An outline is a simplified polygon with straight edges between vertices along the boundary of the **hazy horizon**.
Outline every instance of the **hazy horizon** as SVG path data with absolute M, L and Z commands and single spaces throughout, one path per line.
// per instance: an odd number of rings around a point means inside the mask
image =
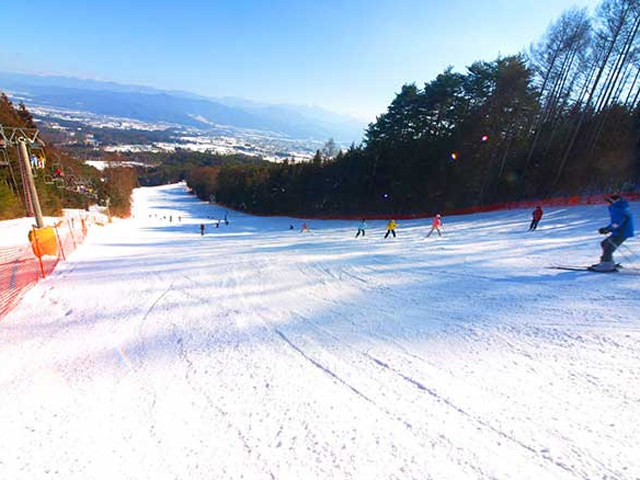
M 74 0 L 58 6 L 38 0 L 32 6 L 40 15 L 31 18 L 28 26 L 33 35 L 24 35 L 24 24 L 8 23 L 5 29 L 5 47 L 0 54 L 0 71 L 87 79 L 190 93 L 215 98 L 235 97 L 263 103 L 315 106 L 369 121 L 384 111 L 403 84 L 414 82 L 419 85 L 432 79 L 449 65 L 460 71 L 475 60 L 491 60 L 500 55 L 516 54 L 540 38 L 548 26 L 565 10 L 573 6 L 594 8 L 599 2 L 592 0 L 528 0 L 517 2 L 473 2 L 455 0 L 443 6 L 431 1 L 405 0 L 398 2 L 383 1 L 371 6 L 365 0 L 335 1 L 332 6 L 283 0 L 271 2 L 242 0 L 231 5 L 191 2 L 188 8 L 177 9 L 168 2 L 139 2 L 132 8 L 121 0 L 104 5 L 90 5 Z M 6 19 L 18 16 L 17 6 L 4 4 L 0 12 Z

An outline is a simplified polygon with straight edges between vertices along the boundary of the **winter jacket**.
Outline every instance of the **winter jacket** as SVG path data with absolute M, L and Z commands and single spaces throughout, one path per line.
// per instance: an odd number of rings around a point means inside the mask
M 442 226 L 442 222 L 441 217 L 434 217 L 432 223 L 432 228 L 434 228 L 438 229 Z
M 388 222 L 387 227 L 388 230 L 394 230 L 399 225 L 393 220 L 392 220 Z
M 366 221 L 362 221 L 359 226 L 358 228 L 361 230 L 366 230 L 367 226 L 367 222 Z
M 633 217 L 629 208 L 628 202 L 624 199 L 621 199 L 608 206 L 611 219 L 611 223 L 605 228 L 611 232 L 613 237 L 624 238 L 634 237 L 634 228 Z
M 542 218 L 543 214 L 543 210 L 540 208 L 536 208 L 533 212 L 532 214 L 533 220 L 537 220 L 538 221 Z

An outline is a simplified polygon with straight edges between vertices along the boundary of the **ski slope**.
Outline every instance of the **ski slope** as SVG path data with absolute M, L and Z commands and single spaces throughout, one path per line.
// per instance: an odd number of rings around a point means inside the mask
M 365 239 L 354 239 L 358 221 L 309 221 L 311 234 L 299 234 L 300 220 L 255 217 L 230 212 L 230 225 L 212 226 L 225 211 L 189 196 L 182 184 L 135 191 L 134 218 L 92 231 L 86 242 L 52 276 L 38 284 L 0 324 L 0 479 L 519 479 L 638 479 L 640 470 L 640 276 L 561 271 L 545 268 L 553 263 L 590 264 L 599 258 L 597 228 L 609 223 L 605 205 L 548 210 L 537 232 L 528 232 L 529 210 L 445 218 L 445 238 L 426 238 L 428 220 L 399 222 L 398 238 L 383 240 L 385 221 L 371 221 Z M 640 241 L 631 239 L 627 247 L 640 253 Z M 201 222 L 208 223 L 206 236 L 198 234 Z M 636 219 L 640 219 L 640 204 L 633 204 Z

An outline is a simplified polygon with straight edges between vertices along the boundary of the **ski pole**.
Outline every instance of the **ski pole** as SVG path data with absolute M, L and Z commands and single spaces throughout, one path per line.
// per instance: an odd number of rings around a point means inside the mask
M 622 246 L 631 254 L 631 258 L 630 258 L 621 252 L 619 252 L 623 257 L 627 261 L 631 264 L 634 265 L 636 264 L 635 260 L 634 260 L 637 256 L 630 248 L 623 244 Z
M 627 255 L 626 255 L 618 248 L 616 253 L 623 257 L 626 262 L 632 265 L 635 265 L 635 262 Z M 621 246 L 623 246 L 622 244 Z
M 630 258 L 619 250 L 618 251 L 617 253 L 624 258 L 624 260 L 630 264 L 636 264 Z
M 623 244 L 621 246 L 625 248 L 631 255 L 635 257 L 637 256 L 636 253 L 631 250 L 627 245 Z

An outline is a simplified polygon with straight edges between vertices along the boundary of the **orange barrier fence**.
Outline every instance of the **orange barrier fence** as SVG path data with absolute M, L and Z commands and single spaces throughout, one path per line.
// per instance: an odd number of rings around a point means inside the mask
M 458 215 L 488 212 L 503 210 L 522 209 L 534 208 L 539 205 L 543 207 L 561 207 L 583 205 L 606 205 L 605 195 L 601 194 L 602 195 L 560 197 L 538 200 L 505 203 L 459 209 L 453 210 L 445 213 L 448 215 Z M 623 197 L 631 201 L 640 201 L 640 193 L 635 192 L 631 193 L 622 194 Z
M 56 249 L 52 250 L 50 245 L 41 245 L 36 241 L 39 237 L 34 229 L 28 237 L 37 239 L 31 244 L 25 232 L 24 245 L 0 248 L 0 320 L 16 305 L 26 292 L 40 280 L 53 272 L 59 261 L 63 260 L 81 244 L 86 239 L 88 223 L 97 223 L 89 218 L 85 218 L 64 218 L 51 227 L 56 240 Z M 47 241 L 51 241 L 50 236 L 51 232 L 47 231 Z M 52 251 L 57 251 L 55 255 L 45 254 Z
M 583 205 L 606 205 L 605 194 L 584 196 L 561 197 L 515 202 L 508 202 L 448 210 L 407 214 L 396 213 L 378 214 L 369 214 L 363 213 L 355 215 L 344 214 L 326 215 L 312 215 L 306 216 L 281 214 L 275 215 L 270 214 L 250 213 L 253 215 L 265 217 L 286 216 L 303 219 L 334 220 L 359 220 L 363 219 L 372 220 L 386 220 L 390 219 L 403 220 L 427 218 L 439 213 L 445 216 L 451 216 L 507 210 L 534 208 L 538 205 L 545 207 L 561 207 Z M 630 201 L 640 201 L 640 192 L 620 193 L 620 195 Z M 220 206 L 230 210 L 234 209 L 219 203 Z

